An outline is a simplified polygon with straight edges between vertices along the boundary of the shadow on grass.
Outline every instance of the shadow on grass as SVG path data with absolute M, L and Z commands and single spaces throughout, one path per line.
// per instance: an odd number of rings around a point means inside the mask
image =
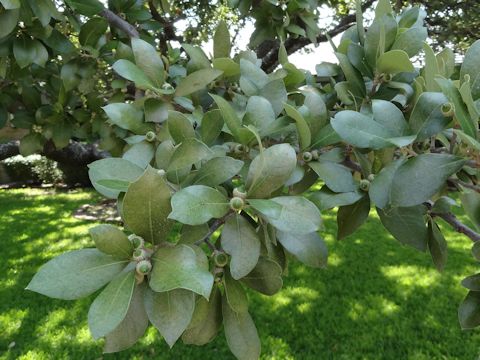
M 310 269 L 292 261 L 282 292 L 273 297 L 266 297 L 250 292 L 250 311 L 257 325 L 262 341 L 262 359 L 474 359 L 479 355 L 480 335 L 478 331 L 464 332 L 460 330 L 456 316 L 457 308 L 466 291 L 460 287 L 459 282 L 464 276 L 475 272 L 475 263 L 469 253 L 470 241 L 448 230 L 445 234 L 449 243 L 449 261 L 444 274 L 438 274 L 434 269 L 428 254 L 423 254 L 399 244 L 385 232 L 376 218 L 372 218 L 355 234 L 339 243 L 333 239 L 336 228 L 334 217 L 326 216 L 326 228 L 323 233 L 329 245 L 330 257 L 328 268 L 323 270 Z M 75 302 L 54 300 L 23 290 L 39 267 L 47 260 L 67 250 L 93 245 L 86 233 L 91 224 L 71 218 L 72 212 L 82 204 L 99 199 L 90 192 L 51 195 L 23 190 L 19 191 L 0 192 L 0 270 L 2 274 L 0 288 L 0 359 L 180 359 L 233 359 L 222 335 L 209 345 L 202 347 L 185 346 L 180 341 L 170 351 L 154 329 L 150 329 L 142 340 L 130 350 L 118 354 L 101 356 L 102 343 L 91 340 L 86 321 L 88 308 L 94 296 Z

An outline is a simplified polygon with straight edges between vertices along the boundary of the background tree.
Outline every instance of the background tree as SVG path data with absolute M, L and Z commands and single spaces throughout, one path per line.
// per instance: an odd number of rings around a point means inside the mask
M 213 35 L 213 54 L 206 54 L 194 42 L 202 40 L 202 33 L 188 30 L 180 47 L 174 24 L 184 11 L 165 2 L 110 1 L 107 9 L 99 0 L 54 2 L 0 0 L 2 92 L 0 98 L 4 134 L 20 137 L 20 153 L 42 152 L 57 159 L 68 156 L 71 162 L 83 164 L 105 156 L 89 165 L 89 177 L 96 189 L 106 197 L 116 199 L 125 228 L 102 224 L 90 229 L 95 248 L 67 252 L 44 265 L 28 285 L 28 289 L 59 299 L 78 299 L 104 288 L 92 303 L 88 317 L 93 338 L 106 338 L 105 352 L 120 351 L 137 342 L 151 322 L 171 347 L 181 337 L 186 344 L 202 345 L 214 339 L 222 326 L 230 349 L 239 359 L 256 359 L 261 351 L 255 324 L 249 314 L 245 286 L 269 296 L 280 290 L 290 257 L 313 267 L 326 267 L 328 251 L 318 231 L 322 228 L 321 212 L 337 207 L 338 239 L 351 235 L 363 224 L 374 207 L 384 226 L 399 242 L 430 253 L 435 266 L 441 271 L 447 259 L 447 244 L 437 224 L 440 218 L 474 241 L 473 254 L 478 260 L 479 233 L 462 223 L 449 210 L 457 201 L 447 195 L 458 191 L 463 208 L 477 228 L 480 224 L 478 119 L 480 115 L 480 41 L 470 47 L 461 66 L 456 66 L 453 50 L 445 49 L 436 54 L 428 44 L 423 10 L 415 6 L 396 14 L 387 0 L 377 2 L 372 21 L 366 30 L 362 14 L 373 2 L 357 2 L 355 14 L 345 15 L 327 34 L 318 29 L 319 1 L 241 1 L 228 4 L 241 15 L 255 18 L 256 29 L 249 43 L 257 50 L 232 53 L 232 41 L 227 22 L 219 21 Z M 334 48 L 339 64 L 318 63 L 315 74 L 299 69 L 288 61 L 288 54 L 333 35 L 343 33 L 339 46 Z M 462 281 L 469 292 L 458 313 L 462 328 L 472 328 L 480 325 L 478 274 Z M 425 65 L 416 70 L 411 59 L 423 53 Z M 15 154 L 15 142 L 2 145 L 4 153 Z M 230 16 L 221 4 L 218 17 Z M 96 143 L 114 158 L 97 150 Z M 311 190 L 316 183 L 322 184 L 321 190 Z

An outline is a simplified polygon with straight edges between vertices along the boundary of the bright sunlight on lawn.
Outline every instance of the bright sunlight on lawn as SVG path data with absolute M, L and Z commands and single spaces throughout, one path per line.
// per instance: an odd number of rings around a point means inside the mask
M 251 293 L 250 311 L 258 328 L 262 344 L 262 359 L 473 359 L 479 356 L 480 331 L 461 331 L 457 319 L 457 307 L 467 292 L 458 284 L 463 277 L 476 272 L 477 265 L 470 254 L 471 241 L 449 230 L 445 233 L 449 246 L 449 257 L 445 272 L 441 275 L 435 270 L 428 255 L 403 246 L 388 235 L 382 228 L 377 218 L 371 219 L 355 234 L 340 242 L 334 240 L 336 225 L 333 213 L 325 218 L 326 230 L 322 233 L 327 240 L 330 252 L 329 265 L 326 270 L 313 270 L 292 261 L 282 292 L 272 298 Z M 96 201 L 100 198 L 91 191 L 52 194 L 39 190 L 12 190 L 0 192 L 0 273 L 0 359 L 102 359 L 102 343 L 92 341 L 86 324 L 88 308 L 94 296 L 75 302 L 55 300 L 24 290 L 32 276 L 43 263 L 65 251 L 94 245 L 86 232 L 91 223 L 75 219 L 70 215 L 82 204 Z M 115 355 L 103 356 L 106 359 L 233 359 L 222 336 L 207 346 L 199 348 L 185 346 L 179 341 L 171 351 L 152 327 L 142 341 L 129 350 Z

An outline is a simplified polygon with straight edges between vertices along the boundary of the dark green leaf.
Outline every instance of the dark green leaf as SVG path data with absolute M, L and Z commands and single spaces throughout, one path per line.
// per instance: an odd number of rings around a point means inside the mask
M 209 186 L 215 186 L 221 184 L 230 179 L 239 173 L 243 166 L 243 161 L 239 160 L 229 157 L 216 157 L 204 163 L 196 175 L 194 179 L 194 183 Z
M 458 310 L 458 316 L 460 324 L 463 329 L 472 329 L 480 325 L 480 292 L 476 291 L 469 291 L 466 297 L 460 306 Z
M 312 161 L 307 164 L 317 173 L 319 178 L 324 181 L 327 186 L 334 192 L 350 192 L 354 191 L 357 187 L 352 175 L 351 171 L 343 165 L 332 162 L 326 161 Z
M 440 229 L 436 223 L 432 220 L 430 220 L 428 226 L 428 247 L 433 261 L 436 267 L 440 273 L 444 269 L 447 259 L 447 244 L 443 235 Z
M 183 114 L 176 111 L 170 110 L 168 113 L 168 118 L 167 122 L 168 126 L 168 130 L 172 138 L 176 144 L 180 143 L 185 140 L 191 138 L 195 138 L 195 131 L 192 124 L 188 118 Z
M 81 298 L 89 295 L 102 287 L 114 278 L 126 265 L 126 261 L 116 259 L 111 256 L 102 253 L 96 249 L 83 249 L 65 253 L 51 260 L 40 268 L 29 284 L 26 289 L 37 292 L 50 297 L 67 300 L 71 300 Z
M 352 234 L 367 220 L 370 210 L 370 200 L 368 196 L 364 196 L 364 197 L 355 203 L 350 205 L 340 207 L 337 214 L 337 222 L 338 228 L 337 235 L 337 239 L 340 240 Z
M 72 8 L 80 13 L 80 14 L 88 16 L 92 16 L 98 14 L 104 8 L 101 2 L 97 0 L 65 0 L 68 5 Z
M 342 193 L 335 193 L 329 189 L 325 186 L 318 191 L 313 194 L 310 199 L 319 209 L 321 211 L 329 209 L 340 206 L 350 205 L 356 202 L 365 195 L 362 191 L 357 191 Z
M 156 87 L 160 87 L 164 83 L 165 75 L 164 65 L 162 61 L 160 56 L 154 47 L 145 41 L 137 38 L 133 38 L 131 42 L 136 65 L 143 71 L 150 80 Z
M 287 233 L 279 231 L 277 233 L 278 241 L 282 244 L 285 249 L 296 257 L 300 261 L 308 266 L 322 268 L 326 267 L 328 256 L 328 250 L 324 241 L 316 232 L 304 235 L 300 235 L 293 233 Z
M 272 260 L 262 257 L 260 257 L 256 267 L 247 275 L 241 281 L 249 287 L 263 294 L 271 296 L 278 292 L 283 287 L 282 273 L 282 269 L 278 263 Z
M 128 60 L 121 59 L 115 62 L 112 67 L 118 74 L 128 80 L 133 81 L 138 88 L 144 90 L 151 89 L 155 89 L 154 84 L 138 66 Z
M 149 284 L 152 289 L 157 292 L 166 292 L 177 289 L 183 289 L 192 291 L 208 299 L 213 285 L 213 275 L 208 271 L 208 267 L 204 267 L 203 261 L 199 261 L 198 254 L 190 247 L 186 245 L 178 245 L 174 247 L 164 247 L 157 250 L 152 257 L 153 263 L 153 268 Z
M 175 96 L 184 96 L 188 95 L 205 88 L 216 79 L 224 73 L 220 70 L 207 68 L 209 69 L 202 69 L 190 74 L 185 78 L 181 80 L 177 87 L 175 92 Z
M 108 25 L 107 21 L 105 19 L 98 17 L 91 19 L 84 24 L 81 29 L 79 35 L 79 41 L 82 46 L 87 46 L 95 48 L 99 40 L 105 33 L 107 31 Z
M 183 169 L 212 156 L 213 152 L 205 144 L 198 140 L 194 138 L 187 138 L 177 147 L 170 160 L 170 163 L 168 167 L 168 171 L 176 172 Z
M 228 271 L 224 273 L 223 281 L 225 292 L 225 296 L 230 307 L 234 312 L 238 313 L 242 313 L 248 311 L 248 301 L 245 290 L 243 288 L 240 282 L 233 279 Z

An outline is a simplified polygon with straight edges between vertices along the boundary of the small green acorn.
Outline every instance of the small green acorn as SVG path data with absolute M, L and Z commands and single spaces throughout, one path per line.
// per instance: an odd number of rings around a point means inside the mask
M 454 113 L 455 108 L 453 104 L 449 102 L 445 103 L 441 106 L 441 108 L 442 114 L 446 117 L 451 117 L 455 114 Z
M 234 188 L 233 193 L 233 197 L 237 197 L 242 199 L 246 199 L 247 194 L 246 193 L 243 188 L 236 187 L 238 188 Z
M 138 235 L 132 234 L 128 236 L 128 238 L 134 247 L 136 249 L 143 246 L 144 244 L 144 239 Z
M 313 156 L 311 152 L 304 152 L 302 155 L 302 157 L 305 162 L 310 162 L 311 160 L 312 162 Z
M 150 142 L 152 142 L 156 140 L 156 134 L 152 131 L 148 131 L 145 136 L 147 141 Z
M 243 199 L 239 197 L 233 197 L 230 201 L 230 206 L 232 210 L 238 211 L 243 209 L 244 205 L 245 204 Z
M 165 177 L 166 171 L 163 169 L 159 169 L 157 172 L 158 175 L 163 177 L 164 175 Z
M 241 144 L 236 144 L 234 148 L 234 153 L 239 154 L 246 152 L 247 152 L 247 150 L 246 146 L 245 146 Z
M 370 174 L 370 176 L 369 174 L 367 178 L 368 180 L 369 181 L 371 182 L 374 181 L 375 177 L 375 175 L 374 174 Z
M 228 257 L 225 253 L 221 252 L 215 252 L 214 257 L 213 256 L 215 265 L 219 267 L 223 267 L 227 265 L 228 263 Z
M 148 274 L 151 270 L 152 269 L 152 265 L 150 261 L 148 260 L 141 260 L 141 261 L 137 263 L 136 268 L 137 273 L 144 275 Z
M 360 182 L 359 186 L 361 190 L 367 192 L 369 189 L 370 185 L 370 181 L 366 179 L 362 179 Z
M 141 248 L 137 248 L 133 253 L 133 259 L 136 261 L 140 261 L 145 260 L 148 256 L 148 254 L 146 250 Z

